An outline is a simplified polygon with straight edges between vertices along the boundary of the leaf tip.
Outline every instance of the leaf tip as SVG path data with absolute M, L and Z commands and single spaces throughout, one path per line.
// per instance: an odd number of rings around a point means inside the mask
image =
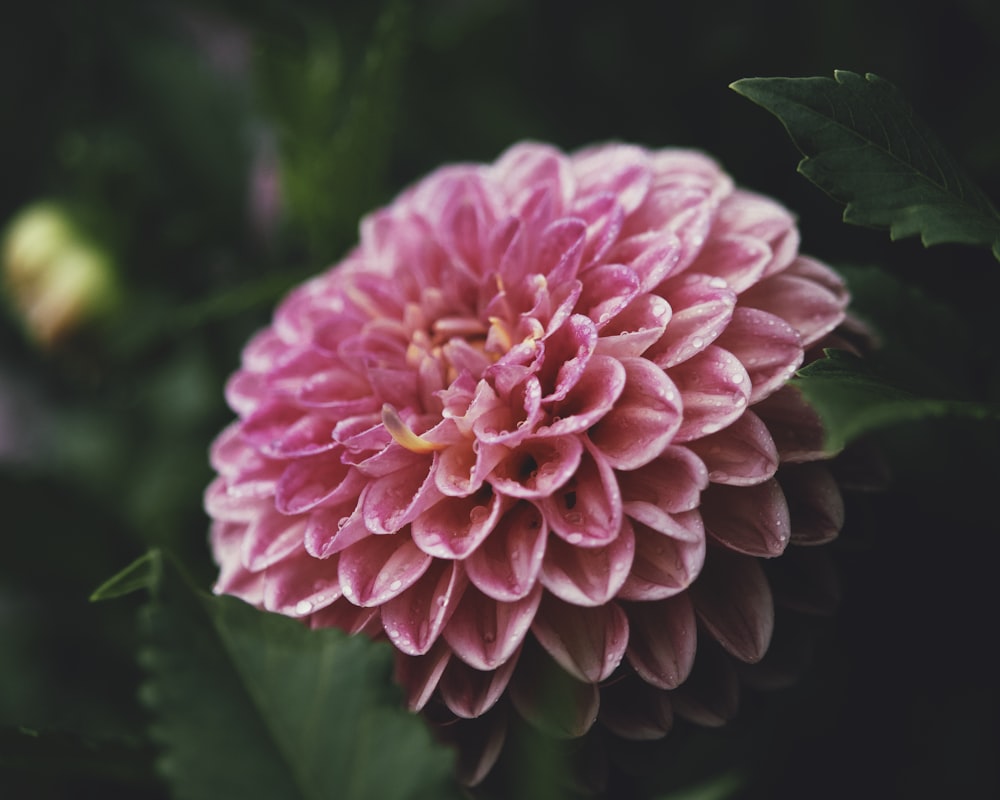
M 153 549 L 137 559 L 103 583 L 92 592 L 89 598 L 90 602 L 97 602 L 117 598 L 141 589 L 150 589 L 158 583 L 162 569 L 162 553 L 157 549 Z

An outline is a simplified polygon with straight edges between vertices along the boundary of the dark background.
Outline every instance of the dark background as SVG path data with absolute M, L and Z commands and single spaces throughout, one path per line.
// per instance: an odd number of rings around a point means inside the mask
M 93 606 L 86 598 L 97 585 L 154 544 L 174 550 L 206 587 L 213 576 L 200 493 L 211 478 L 205 448 L 230 417 L 221 390 L 244 342 L 288 286 L 336 260 L 353 242 L 359 217 L 441 162 L 492 159 L 513 142 L 530 137 L 568 149 L 610 139 L 703 149 L 718 158 L 738 182 L 778 198 L 799 214 L 804 251 L 835 265 L 878 265 L 946 309 L 963 331 L 937 329 L 898 298 L 865 297 L 864 308 L 894 352 L 948 374 L 947 390 L 964 399 L 997 397 L 997 264 L 986 252 L 948 246 L 932 249 L 840 223 L 840 207 L 794 172 L 799 155 L 776 119 L 726 88 L 742 77 L 832 75 L 834 68 L 876 73 L 896 84 L 991 198 L 1000 200 L 1000 5 L 984 0 L 922 5 L 870 0 L 806 3 L 529 2 L 525 0 L 438 0 L 386 3 L 162 2 L 23 3 L 0 27 L 1 223 L 38 199 L 59 200 L 116 263 L 124 300 L 115 314 L 48 348 L 38 347 L 9 310 L 0 319 L 0 787 L 31 786 L 35 796 L 159 796 L 136 688 L 134 600 Z M 834 549 L 842 578 L 842 609 L 822 630 L 811 670 L 795 690 L 748 697 L 745 714 L 719 738 L 738 766 L 752 765 L 747 797 L 993 797 L 998 795 L 997 543 L 995 428 L 944 422 L 893 427 L 879 441 L 893 479 L 887 491 L 849 497 L 847 530 Z M 284 158 L 285 197 L 282 215 L 254 211 L 252 183 L 271 157 Z M 19 727 L 38 734 L 44 748 L 26 747 Z

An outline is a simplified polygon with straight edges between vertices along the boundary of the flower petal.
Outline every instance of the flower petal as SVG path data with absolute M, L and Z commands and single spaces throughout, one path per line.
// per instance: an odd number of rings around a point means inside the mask
M 451 659 L 440 680 L 439 687 L 441 696 L 447 706 L 456 716 L 466 719 L 473 719 L 481 716 L 494 706 L 507 686 L 518 662 L 516 654 L 495 670 L 486 671 L 475 669 L 457 659 Z
M 441 500 L 442 496 L 435 486 L 433 462 L 429 456 L 419 459 L 410 466 L 395 471 L 376 479 L 369 484 L 362 499 L 361 509 L 365 525 L 371 532 L 378 534 L 394 533 L 416 518 L 425 510 Z
M 824 444 L 824 430 L 822 422 L 816 412 L 804 399 L 798 389 L 787 385 L 754 406 L 753 410 L 764 422 L 773 439 L 782 463 L 812 461 L 829 456 Z
M 714 539 L 732 550 L 749 555 L 767 558 L 779 555 L 783 552 L 789 540 L 790 532 L 788 504 L 778 482 L 772 478 L 762 483 L 750 486 L 731 486 L 720 484 L 713 484 L 705 491 L 702 512 L 706 530 Z
M 437 640 L 427 654 L 415 657 L 399 655 L 396 660 L 395 677 L 396 681 L 403 689 L 407 699 L 407 706 L 410 711 L 417 712 L 424 708 L 433 695 L 445 668 L 451 659 L 452 651 L 442 640 Z
M 306 512 L 322 504 L 327 505 L 342 502 L 352 497 L 357 498 L 366 483 L 365 478 L 348 464 L 343 462 L 335 451 L 314 457 L 299 459 L 288 464 L 276 486 L 274 503 L 277 510 L 284 514 L 296 514 Z
M 779 456 L 776 446 L 764 422 L 752 411 L 747 411 L 738 419 L 723 430 L 688 443 L 687 447 L 701 458 L 708 470 L 708 479 L 714 483 L 744 486 L 760 483 L 774 476 L 778 466 Z
M 634 559 L 627 579 L 616 595 L 622 599 L 642 601 L 661 600 L 675 595 L 689 587 L 700 573 L 704 561 L 706 545 L 700 515 L 692 510 L 670 518 L 679 535 L 675 537 L 637 522 L 633 524 L 636 542 Z
M 595 607 L 584 607 L 564 602 L 547 593 L 543 598 L 532 625 L 532 633 L 549 654 L 568 672 L 579 680 L 594 683 L 606 680 L 622 661 L 628 641 L 628 623 L 625 613 L 614 601 Z
M 526 597 L 532 591 L 540 571 L 548 537 L 548 530 L 541 512 L 531 503 L 520 501 L 503 515 L 490 535 L 464 562 L 467 573 L 473 584 L 486 595 L 502 602 L 512 602 Z
M 750 380 L 745 368 L 735 356 L 721 348 L 713 345 L 670 370 L 670 375 L 681 394 L 684 413 L 684 419 L 675 437 L 675 442 L 686 442 L 717 431 L 727 426 L 745 412 L 750 394 Z
M 644 681 L 661 689 L 674 689 L 685 681 L 690 673 L 695 657 L 697 627 L 692 604 L 685 592 L 668 599 L 650 602 L 624 604 L 630 626 L 630 639 L 626 654 L 629 663 Z
M 521 654 L 519 666 L 510 685 L 510 696 L 514 706 L 521 716 L 544 733 L 555 738 L 580 738 L 590 729 L 597 717 L 600 699 L 597 685 L 576 680 L 555 663 L 539 645 L 529 640 Z
M 607 602 L 615 596 L 629 575 L 635 551 L 635 539 L 631 525 L 627 520 L 622 522 L 620 533 L 608 545 L 601 547 L 585 547 L 569 544 L 557 537 L 549 536 L 540 576 L 541 583 L 553 594 L 566 602 L 582 606 L 597 606 Z
M 265 569 L 263 580 L 263 607 L 269 611 L 295 617 L 304 617 L 332 603 L 342 595 L 338 577 L 336 559 L 324 560 L 315 558 L 302 549 Z
M 355 605 L 366 607 L 378 606 L 395 597 L 412 585 L 426 572 L 431 563 L 431 558 L 419 549 L 409 537 L 395 536 L 371 536 L 348 547 L 340 554 L 338 568 L 339 579 L 344 596 Z
M 401 651 L 411 656 L 425 655 L 437 640 L 441 631 L 450 619 L 458 605 L 468 581 L 459 564 L 453 561 L 434 561 L 423 575 L 409 588 L 387 601 L 382 607 L 381 614 L 383 626 L 391 642 Z
M 510 603 L 499 602 L 483 594 L 471 586 L 466 589 L 462 601 L 443 632 L 443 636 L 458 657 L 471 667 L 481 670 L 493 670 L 507 662 L 514 654 L 523 641 L 530 627 L 542 595 L 541 585 L 536 585 L 533 591 L 524 598 Z
M 701 501 L 701 492 L 708 486 L 709 480 L 707 468 L 700 458 L 687 447 L 669 446 L 655 459 L 639 469 L 620 476 L 620 482 L 624 512 L 629 516 L 664 532 L 672 530 L 672 520 L 668 519 L 661 525 L 658 521 L 662 516 L 697 508 Z
M 411 525 L 413 540 L 422 551 L 435 558 L 448 559 L 463 559 L 481 545 L 493 529 L 508 504 L 500 493 L 494 493 L 489 486 L 483 486 L 477 493 L 464 497 L 445 498 L 420 514 Z
M 554 493 L 539 500 L 539 505 L 551 531 L 571 544 L 583 547 L 602 547 L 614 539 L 620 530 L 622 517 L 621 501 L 618 483 L 610 466 L 601 454 L 594 451 L 593 446 L 586 442 L 576 474 Z
M 797 545 L 818 545 L 828 543 L 837 537 L 844 524 L 845 512 L 843 500 L 837 483 L 826 465 L 817 463 L 783 465 L 778 478 L 788 502 L 791 525 L 791 542 Z
M 645 356 L 663 368 L 673 367 L 699 353 L 719 337 L 732 318 L 737 297 L 723 279 L 695 273 L 690 273 L 670 280 L 661 293 L 672 308 L 672 315 L 660 340 L 646 351 Z
M 628 740 L 641 741 L 661 739 L 672 729 L 674 716 L 668 693 L 632 676 L 627 676 L 602 688 L 599 720 L 615 735 Z
M 489 481 L 498 492 L 512 497 L 537 498 L 549 496 L 572 478 L 580 463 L 583 446 L 578 436 L 557 436 L 542 438 L 534 438 L 522 443 L 509 453 L 508 457 L 496 467 Z

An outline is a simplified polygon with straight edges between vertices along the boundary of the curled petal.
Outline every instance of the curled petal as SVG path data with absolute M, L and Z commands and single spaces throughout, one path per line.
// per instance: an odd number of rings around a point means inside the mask
M 622 361 L 626 375 L 625 387 L 615 406 L 589 430 L 589 437 L 612 467 L 619 470 L 633 470 L 646 464 L 659 456 L 681 426 L 682 414 L 679 392 L 671 380 L 661 369 L 645 359 L 629 358 Z
M 492 492 L 489 486 L 485 486 L 475 494 L 464 497 L 446 498 L 420 514 L 412 523 L 411 530 L 414 542 L 428 555 L 444 559 L 463 559 L 481 545 L 493 529 L 507 505 L 503 496 Z
M 640 279 L 640 292 L 649 292 L 669 276 L 677 264 L 680 254 L 680 242 L 674 233 L 663 231 L 649 231 L 619 241 L 608 255 L 609 262 L 628 265 Z
M 479 718 L 468 720 L 462 719 L 452 720 L 438 729 L 437 734 L 444 742 L 453 745 L 458 752 L 456 771 L 459 780 L 466 786 L 474 787 L 483 781 L 497 762 L 506 739 L 508 724 L 506 704 L 499 704 Z
M 721 549 L 714 549 L 709 555 L 701 574 L 690 591 L 698 617 L 712 635 L 727 652 L 744 662 L 752 663 L 760 660 L 766 651 L 773 631 L 774 611 L 771 593 L 766 577 L 756 559 Z
M 586 442 L 578 469 L 573 477 L 552 495 L 539 499 L 539 505 L 551 530 L 570 544 L 582 547 L 601 547 L 613 540 L 618 535 L 622 517 L 621 501 L 618 483 L 610 466 L 601 454 L 593 452 L 593 446 Z
M 518 662 L 516 653 L 497 669 L 486 671 L 475 669 L 457 659 L 451 659 L 440 679 L 439 688 L 442 699 L 451 711 L 460 718 L 469 719 L 480 717 L 496 704 L 508 684 Z
M 559 436 L 582 432 L 590 428 L 613 407 L 624 389 L 626 382 L 626 371 L 619 359 L 595 354 L 590 358 L 584 372 L 563 401 L 552 405 L 552 417 L 535 431 L 536 436 Z
M 352 497 L 357 498 L 366 483 L 365 478 L 349 465 L 344 464 L 337 453 L 333 452 L 309 459 L 300 459 L 288 464 L 276 485 L 274 503 L 277 510 L 285 514 L 296 514 L 308 511 L 322 504 L 329 505 L 342 502 Z
M 824 429 L 819 416 L 806 402 L 798 389 L 787 385 L 754 406 L 754 411 L 765 423 L 778 451 L 781 463 L 813 461 L 830 455 L 824 446 Z
M 394 533 L 416 518 L 426 509 L 438 502 L 443 497 L 435 486 L 433 462 L 431 456 L 423 456 L 410 466 L 395 471 L 376 479 L 369 484 L 361 501 L 361 507 L 365 525 L 372 532 L 378 534 Z
M 756 403 L 773 393 L 790 379 L 803 360 L 803 352 L 798 332 L 785 321 L 766 312 L 751 308 L 738 307 L 730 324 L 716 343 L 734 354 L 746 366 L 751 382 L 750 404 Z
M 762 276 L 766 267 L 772 259 L 772 252 L 767 243 L 758 237 L 737 234 L 719 235 L 709 239 L 690 268 L 692 272 L 698 272 L 721 278 L 735 292 L 739 293 L 754 285 Z
M 391 536 L 371 536 L 346 548 L 339 556 L 338 573 L 341 587 L 346 598 L 356 605 L 364 607 L 377 607 L 395 597 L 414 584 L 427 570 L 432 559 L 419 549 L 409 537 Z
M 510 603 L 499 602 L 481 593 L 474 587 L 468 587 L 459 606 L 443 632 L 443 636 L 458 657 L 471 667 L 481 670 L 494 670 L 512 658 L 528 632 L 541 598 L 541 585 L 536 585 L 533 591 L 524 598 Z
M 525 598 L 534 587 L 541 568 L 548 537 L 548 530 L 541 512 L 532 504 L 521 500 L 503 515 L 486 541 L 464 561 L 467 574 L 474 585 L 486 595 L 502 602 L 511 602 Z
M 779 462 L 779 455 L 775 444 L 765 424 L 753 411 L 747 411 L 740 418 L 723 430 L 688 443 L 687 447 L 701 458 L 708 470 L 708 479 L 714 483 L 745 486 L 760 483 L 774 476 Z
M 665 299 L 654 294 L 642 294 L 637 297 L 603 328 L 595 347 L 595 353 L 619 358 L 634 357 L 641 355 L 661 338 L 671 317 L 672 309 Z
M 434 693 L 452 654 L 450 648 L 440 639 L 432 647 L 427 654 L 419 656 L 398 656 L 396 660 L 395 679 L 402 687 L 406 696 L 409 710 L 415 712 L 422 710 Z
M 772 478 L 762 483 L 750 486 L 733 486 L 713 484 L 705 491 L 702 514 L 707 532 L 716 540 L 732 550 L 754 556 L 767 558 L 779 555 L 783 552 L 789 540 L 790 532 L 788 504 L 778 482 Z
M 620 264 L 610 264 L 596 267 L 588 271 L 578 306 L 588 317 L 595 321 L 599 330 L 609 323 L 639 292 L 639 278 L 631 268 Z
M 557 537 L 550 537 L 547 544 L 540 577 L 541 582 L 552 594 L 568 603 L 583 606 L 597 606 L 607 602 L 616 595 L 628 577 L 635 553 L 635 538 L 630 524 L 625 520 L 618 535 L 608 545 L 601 547 L 583 547 L 569 544 Z
M 630 625 L 630 639 L 626 654 L 629 663 L 644 681 L 661 689 L 674 689 L 686 680 L 691 670 L 695 656 L 697 629 L 693 608 L 686 592 L 667 599 L 650 602 L 624 604 Z
M 618 592 L 618 597 L 629 600 L 646 601 L 659 600 L 676 595 L 691 585 L 700 572 L 704 561 L 706 545 L 700 515 L 693 511 L 669 517 L 678 535 L 674 536 L 639 523 L 634 523 L 636 543 L 634 559 L 627 579 Z
M 304 542 L 304 533 L 307 521 L 305 517 L 287 517 L 268 509 L 253 519 L 245 529 L 241 550 L 241 562 L 249 570 L 257 572 L 279 561 L 297 549 Z
M 578 680 L 595 683 L 606 680 L 622 661 L 628 641 L 628 621 L 620 606 L 613 602 L 594 607 L 583 607 L 565 602 L 547 594 L 543 598 L 532 625 L 532 633 L 553 659 Z
M 332 438 L 333 423 L 321 414 L 306 413 L 294 406 L 278 402 L 273 402 L 260 408 L 243 423 L 242 435 L 265 455 L 274 458 L 292 458 L 313 455 L 333 449 L 337 444 Z
M 575 385 L 583 373 L 596 345 L 597 331 L 593 321 L 581 314 L 574 314 L 568 320 L 545 339 L 545 360 L 543 370 L 539 377 L 544 392 L 543 401 L 550 402 L 562 400 Z
M 309 516 L 304 535 L 305 550 L 315 558 L 324 559 L 345 549 L 352 544 L 372 535 L 365 526 L 362 516 L 355 505 L 356 501 L 352 498 L 341 505 L 314 510 Z
M 564 485 L 575 473 L 580 463 L 583 447 L 580 438 L 575 436 L 556 436 L 558 437 L 530 439 L 511 451 L 507 458 L 499 464 L 489 479 L 497 491 L 511 497 L 532 498 L 546 497 Z
M 397 648 L 408 655 L 417 656 L 426 654 L 438 639 L 440 633 L 455 611 L 467 584 L 465 574 L 457 562 L 435 561 L 413 585 L 384 604 L 381 611 L 382 623 L 388 637 Z
M 735 356 L 723 349 L 713 345 L 669 371 L 681 394 L 684 413 L 683 421 L 675 437 L 675 441 L 686 442 L 717 431 L 727 426 L 745 412 L 750 394 L 750 380 L 745 368 Z

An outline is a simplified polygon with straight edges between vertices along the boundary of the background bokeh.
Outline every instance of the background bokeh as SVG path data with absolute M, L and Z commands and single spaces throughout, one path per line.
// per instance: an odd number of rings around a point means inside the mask
M 360 216 L 442 162 L 494 159 L 509 144 L 529 137 L 572 148 L 609 139 L 702 149 L 716 156 L 740 183 L 776 197 L 798 213 L 805 251 L 838 266 L 878 266 L 914 290 L 887 297 L 869 289 L 861 305 L 901 364 L 957 398 L 1000 397 L 996 322 L 1000 269 L 988 253 L 955 246 L 933 249 L 841 223 L 839 207 L 794 172 L 799 155 L 776 119 L 726 88 L 740 77 L 830 75 L 835 68 L 876 73 L 896 84 L 994 201 L 1000 200 L 1000 5 L 988 0 L 903 5 L 883 0 L 681 3 L 626 1 L 438 0 L 358 3 L 93 0 L 88 3 L 37 0 L 21 4 L 0 24 L 0 225 L 43 200 L 71 222 L 75 237 L 60 246 L 92 248 L 112 266 L 114 304 L 95 296 L 91 317 L 48 340 L 25 325 L 11 290 L 0 323 L 0 793 L 10 797 L 168 796 L 155 774 L 138 687 L 136 598 L 94 605 L 87 598 L 97 585 L 154 545 L 171 549 L 206 588 L 213 578 L 200 495 L 208 482 L 207 445 L 230 418 L 221 390 L 243 344 L 288 287 L 335 261 L 353 244 Z M 995 755 L 1000 741 L 996 489 L 996 426 L 942 422 L 891 427 L 879 440 L 892 479 L 886 491 L 849 497 L 847 529 L 835 549 L 844 587 L 841 613 L 822 629 L 811 670 L 796 689 L 746 698 L 745 713 L 721 738 L 752 779 L 741 797 L 993 797 L 1000 793 Z

